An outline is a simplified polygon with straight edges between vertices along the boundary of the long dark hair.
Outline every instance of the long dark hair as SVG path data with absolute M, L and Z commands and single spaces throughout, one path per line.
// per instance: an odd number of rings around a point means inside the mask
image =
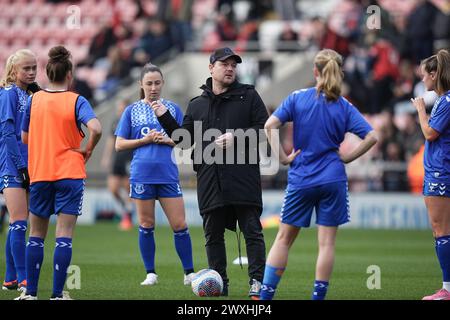
M 164 78 L 162 72 L 160 68 L 150 63 L 147 63 L 143 68 L 141 72 L 141 77 L 140 75 L 141 84 L 145 75 L 150 72 L 159 72 L 163 80 Z M 143 99 L 145 98 L 144 90 L 141 87 L 140 92 L 140 98 Z

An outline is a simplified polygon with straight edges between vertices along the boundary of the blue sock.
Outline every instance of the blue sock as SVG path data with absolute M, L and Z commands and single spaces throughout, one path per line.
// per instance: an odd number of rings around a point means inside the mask
M 324 281 L 315 280 L 314 284 L 314 288 L 312 296 L 312 300 L 325 300 L 325 298 L 327 291 L 329 283 L 330 282 Z
M 27 285 L 27 294 L 35 296 L 37 295 L 38 285 L 40 273 L 44 256 L 44 239 L 36 237 L 29 237 L 26 249 L 26 263 Z
M 192 249 L 191 239 L 188 228 L 186 228 L 178 231 L 174 231 L 174 241 L 176 250 L 181 261 L 186 274 L 194 272 L 193 268 L 193 264 Z
M 439 262 L 442 270 L 443 276 L 443 282 L 450 282 L 450 235 L 446 235 L 435 239 L 436 243 L 436 249 Z
M 14 260 L 11 249 L 11 234 L 12 232 L 11 227 L 11 223 L 9 226 L 9 231 L 6 240 L 5 248 L 6 268 L 5 277 L 4 281 L 6 282 L 10 282 L 16 280 L 17 280 L 17 278 L 16 269 L 14 264 Z
M 72 256 L 72 239 L 65 237 L 56 238 L 56 244 L 54 254 L 54 261 L 53 290 L 52 297 L 58 297 L 62 296 L 62 293 L 66 279 L 67 274 L 67 270 L 70 264 Z
M 155 273 L 155 263 L 154 265 L 155 257 L 155 247 L 154 232 L 154 228 L 145 228 L 139 225 L 139 246 L 141 254 L 142 259 L 147 273 Z
M 263 282 L 261 287 L 260 300 L 272 300 L 274 296 L 277 286 L 285 269 L 286 268 L 277 268 L 266 264 L 265 269 L 264 275 Z
M 20 283 L 26 279 L 25 260 L 26 244 L 25 237 L 27 229 L 27 220 L 21 220 L 15 222 L 11 224 L 11 237 L 10 242 L 12 255 L 14 259 L 14 262 L 18 278 L 18 282 Z

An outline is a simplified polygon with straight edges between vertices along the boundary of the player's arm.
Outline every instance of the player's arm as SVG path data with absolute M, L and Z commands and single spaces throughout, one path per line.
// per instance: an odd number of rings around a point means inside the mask
M 152 143 L 156 143 L 157 138 L 163 136 L 158 132 L 154 129 L 152 129 L 148 134 L 143 137 L 139 139 L 127 139 L 118 135 L 117 135 L 116 139 L 115 146 L 116 151 L 122 151 L 124 150 L 135 149 L 142 146 Z
M 353 151 L 346 155 L 340 154 L 341 160 L 345 163 L 349 163 L 355 160 L 364 154 L 378 142 L 378 138 L 376 132 L 372 130 L 373 131 L 370 131 L 360 143 Z
M 93 151 L 100 139 L 102 135 L 102 127 L 100 121 L 96 117 L 91 105 L 89 103 L 83 96 L 79 96 L 75 107 L 78 111 L 76 121 L 85 125 L 89 132 L 89 136 L 88 141 L 84 149 L 73 150 L 81 153 L 84 157 L 86 163 L 91 156 Z
M 92 154 L 93 151 L 100 139 L 102 134 L 102 128 L 100 122 L 97 118 L 93 118 L 86 123 L 86 127 L 88 128 L 89 133 L 89 137 L 88 141 L 84 150 L 81 150 L 81 152 L 84 156 L 85 162 L 87 162 Z
M 15 126 L 13 120 L 7 120 L 9 121 L 2 122 L 0 126 L 4 141 L 5 141 L 6 149 L 9 157 L 13 162 L 17 170 L 23 169 L 27 167 L 20 153 L 18 144 L 15 131 Z
M 285 153 L 283 149 L 280 145 L 278 130 L 281 127 L 282 123 L 278 117 L 271 115 L 267 121 L 264 126 L 265 133 L 267 137 L 272 150 L 278 158 L 280 162 L 284 165 L 289 165 L 302 150 L 293 151 L 289 156 Z
M 420 97 L 418 98 L 411 99 L 411 101 L 415 107 L 418 113 L 419 121 L 421 128 L 422 131 L 426 140 L 431 142 L 432 141 L 436 140 L 440 135 L 440 133 L 431 127 L 430 126 L 428 122 L 429 122 L 429 118 L 426 113 L 425 103 L 423 98 Z
M 30 114 L 31 106 L 32 96 L 30 96 L 27 101 L 27 104 L 25 110 L 25 114 L 22 120 L 21 127 L 21 139 L 24 144 L 28 144 L 28 135 L 30 120 Z

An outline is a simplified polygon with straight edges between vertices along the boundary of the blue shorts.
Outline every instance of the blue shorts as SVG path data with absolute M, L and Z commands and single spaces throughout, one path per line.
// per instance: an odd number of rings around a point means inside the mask
M 450 197 L 450 184 L 442 183 L 436 183 L 425 180 L 424 182 L 423 189 L 423 195 L 426 196 L 435 196 L 446 197 Z
M 130 183 L 130 198 L 142 200 L 149 200 L 161 198 L 171 198 L 182 197 L 182 191 L 180 186 L 178 183 L 168 184 L 150 184 Z
M 316 224 L 324 226 L 338 226 L 350 221 L 348 193 L 348 182 L 342 181 L 322 185 L 304 189 L 290 190 L 286 190 L 283 206 L 281 210 L 281 222 L 290 225 L 297 227 L 309 227 L 310 225 L 313 209 L 316 211 Z
M 22 177 L 19 176 L 5 175 L 1 177 L 0 182 L 0 192 L 3 192 L 3 189 L 8 188 L 23 188 L 22 185 L 23 181 Z
M 33 214 L 43 218 L 48 218 L 52 215 L 61 213 L 75 215 L 81 215 L 82 211 L 82 204 L 85 185 L 84 179 L 63 179 L 58 181 L 48 182 L 40 182 L 32 183 L 30 186 L 29 210 Z

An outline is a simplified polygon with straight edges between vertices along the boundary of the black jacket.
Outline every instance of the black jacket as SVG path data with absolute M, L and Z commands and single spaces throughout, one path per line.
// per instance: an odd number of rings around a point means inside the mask
M 251 205 L 259 207 L 262 213 L 262 202 L 258 147 L 253 144 L 253 148 L 249 148 L 249 140 L 245 141 L 245 148 L 237 148 L 238 144 L 235 137 L 234 151 L 235 161 L 240 152 L 241 159 L 245 159 L 244 163 L 221 164 L 215 163 L 207 164 L 202 156 L 205 151 L 209 154 L 214 154 L 213 141 L 228 129 L 242 129 L 248 134 L 252 131 L 258 135 L 259 131 L 263 129 L 268 117 L 266 108 L 261 98 L 253 86 L 234 82 L 227 91 L 219 95 L 215 95 L 212 91 L 212 80 L 210 77 L 202 88 L 204 93 L 190 101 L 181 127 L 189 132 L 191 137 L 201 138 L 207 129 L 216 129 L 220 131 L 208 141 L 197 142 L 192 155 L 194 162 L 194 169 L 197 173 L 197 190 L 200 213 L 203 214 L 226 205 Z M 172 135 L 173 131 L 179 127 L 168 111 L 158 119 L 164 129 L 176 143 L 180 143 L 184 140 Z M 187 149 L 196 141 L 192 138 L 179 145 Z M 227 148 L 223 152 L 225 160 Z

